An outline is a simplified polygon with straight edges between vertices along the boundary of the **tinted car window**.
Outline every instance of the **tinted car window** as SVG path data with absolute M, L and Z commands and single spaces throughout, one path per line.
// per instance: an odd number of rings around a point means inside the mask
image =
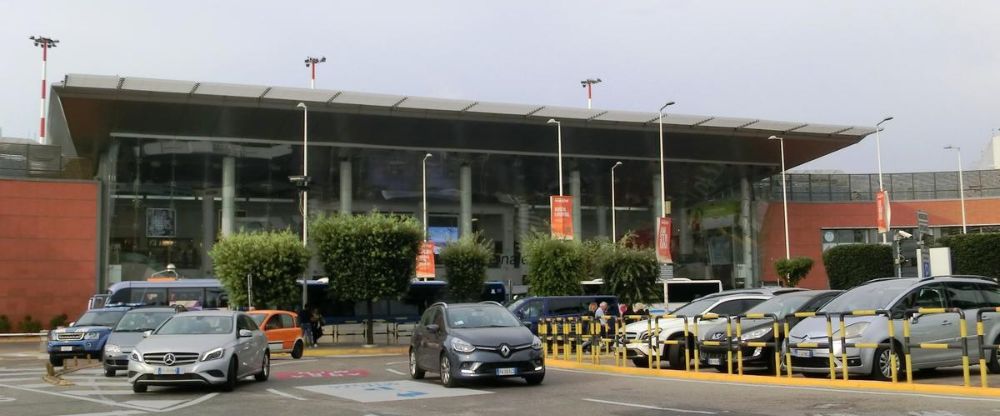
M 139 310 L 130 312 L 125 315 L 114 329 L 117 332 L 141 332 L 155 329 L 167 319 L 175 313 L 173 312 L 152 312 Z
M 899 317 L 908 309 L 923 308 L 944 308 L 946 299 L 943 286 L 939 284 L 934 284 L 919 287 L 913 290 L 908 293 L 895 304 L 892 309 L 893 315 Z
M 968 282 L 952 282 L 946 284 L 947 291 L 951 307 L 963 309 L 976 309 L 984 306 L 985 302 L 977 284 Z
M 479 305 L 475 306 L 466 306 L 453 308 L 449 308 L 447 312 L 448 324 L 449 328 L 478 328 L 501 327 L 517 327 L 521 325 L 510 313 L 501 307 L 486 305 Z
M 119 321 L 125 313 L 125 311 L 89 311 L 79 318 L 74 326 L 101 326 L 114 327 Z
M 744 300 L 730 300 L 721 303 L 713 308 L 712 308 L 711 312 L 721 315 L 736 315 L 742 313 L 745 309 L 744 310 L 745 305 Z
M 282 322 L 282 327 L 287 328 L 293 328 L 297 327 L 297 326 L 294 321 L 294 317 L 288 314 L 280 314 L 281 324 Z
M 281 320 L 279 316 L 275 315 L 270 318 L 267 322 L 264 329 L 267 330 L 281 329 L 283 326 Z
M 588 301 L 577 298 L 554 298 L 548 300 L 548 309 L 550 315 L 580 315 L 587 314 L 588 310 L 587 307 L 589 303 Z
M 436 309 L 435 308 L 431 308 L 431 309 L 426 310 L 422 316 L 419 324 L 422 326 L 426 326 L 431 324 L 433 321 L 433 316 L 434 312 Z
M 978 284 L 979 287 L 984 298 L 985 306 L 990 307 L 995 307 L 1000 306 L 1000 287 L 994 285 Z
M 538 300 L 529 301 L 529 302 L 522 310 L 522 316 L 527 319 L 532 319 L 538 318 L 542 315 L 542 311 L 543 303 Z

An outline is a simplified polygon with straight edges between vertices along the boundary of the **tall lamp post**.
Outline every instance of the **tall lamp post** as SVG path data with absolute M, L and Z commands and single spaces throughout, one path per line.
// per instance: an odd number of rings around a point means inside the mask
M 611 239 L 613 243 L 617 241 L 616 223 L 615 200 L 615 169 L 623 164 L 621 161 L 617 161 L 611 168 L 611 210 L 612 234 Z
M 327 62 L 325 57 L 316 58 L 310 56 L 305 59 L 305 65 L 311 68 L 311 77 L 310 88 L 313 89 L 315 88 L 316 72 L 316 64 Z
M 546 124 L 556 124 L 557 128 L 557 143 L 558 171 L 559 193 L 560 197 L 564 195 L 563 190 L 563 173 L 562 162 L 561 139 L 561 122 L 557 120 L 553 119 L 549 119 Z
M 964 193 L 963 170 L 962 164 L 961 151 L 960 147 L 950 145 L 943 148 L 947 150 L 955 150 L 957 154 L 958 160 L 959 191 L 961 207 L 962 227 L 962 233 L 967 234 L 966 210 L 965 206 Z
M 666 218 L 667 214 L 667 210 L 665 202 L 666 198 L 665 189 L 664 149 L 663 128 L 663 118 L 665 108 L 675 104 L 673 100 L 663 105 L 659 110 L 658 124 L 659 126 L 659 153 L 660 175 L 660 192 L 661 216 Z
M 289 177 L 290 181 L 299 189 L 301 197 L 302 223 L 302 238 L 303 246 L 308 246 L 308 193 L 310 178 L 308 175 L 308 108 L 305 103 L 299 102 L 297 108 L 303 109 L 303 168 L 301 176 L 293 176 Z M 309 271 L 308 266 L 302 280 L 302 304 L 304 310 L 307 302 L 307 283 Z
M 879 191 L 884 192 L 883 178 L 880 147 L 880 131 L 882 130 L 881 125 L 893 119 L 894 118 L 891 116 L 886 117 L 876 124 L 876 147 L 877 163 L 879 186 Z M 886 230 L 882 235 L 882 243 L 887 245 L 890 226 L 889 218 L 887 215 L 886 224 Z M 886 198 L 886 204 L 888 204 L 888 198 Z
M 778 140 L 780 147 L 781 169 L 783 204 L 784 228 L 785 250 L 786 260 L 790 259 L 789 231 L 787 201 L 787 187 L 783 138 L 773 135 L 768 138 L 770 140 Z
M 592 86 L 603 81 L 599 78 L 593 79 L 588 79 L 581 81 L 581 86 L 587 89 L 587 99 L 588 109 L 592 109 Z
M 29 39 L 33 41 L 35 47 L 41 47 L 43 51 L 42 58 L 41 102 L 40 107 L 40 119 L 39 144 L 46 144 L 46 119 L 47 97 L 47 49 L 56 47 L 59 41 L 51 38 L 40 36 L 31 36 Z
M 427 241 L 428 237 L 428 220 L 427 197 L 426 172 L 426 164 L 427 160 L 433 156 L 431 153 L 426 153 L 422 161 L 422 202 L 423 210 L 422 217 L 423 215 L 424 240 Z

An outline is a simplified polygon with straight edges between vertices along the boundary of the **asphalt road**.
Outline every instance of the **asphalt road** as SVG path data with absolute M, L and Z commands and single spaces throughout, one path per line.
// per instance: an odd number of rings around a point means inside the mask
M 1000 400 L 926 396 L 897 393 L 847 392 L 826 389 L 746 385 L 714 382 L 701 382 L 564 370 L 550 368 L 543 385 L 530 387 L 518 379 L 472 384 L 460 389 L 444 389 L 430 372 L 426 380 L 415 381 L 408 378 L 404 356 L 306 358 L 298 361 L 276 355 L 269 382 L 243 381 L 232 394 L 205 388 L 151 387 L 147 394 L 134 394 L 124 377 L 105 378 L 98 368 L 80 370 L 64 377 L 75 385 L 55 387 L 42 381 L 44 356 L 35 352 L 12 352 L 4 347 L 0 353 L 0 415 L 136 415 L 162 413 L 181 415 L 259 416 L 281 414 L 391 415 L 763 415 L 860 416 L 864 415 L 947 416 L 1000 415 Z

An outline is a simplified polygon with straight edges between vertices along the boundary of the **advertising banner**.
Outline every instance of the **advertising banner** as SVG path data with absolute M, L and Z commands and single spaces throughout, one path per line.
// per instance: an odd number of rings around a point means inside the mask
M 435 276 L 435 265 L 434 254 L 435 244 L 431 241 L 424 241 L 421 245 L 418 251 L 416 262 L 416 278 L 429 278 L 433 279 Z
M 877 226 L 879 234 L 887 232 L 890 221 L 891 215 L 887 191 L 879 191 L 876 193 L 877 215 Z
M 668 264 L 672 263 L 671 248 L 672 221 L 670 217 L 659 217 L 657 229 L 656 242 L 656 252 L 658 262 Z
M 550 211 L 551 233 L 553 239 L 572 240 L 574 237 L 573 222 L 572 218 L 573 206 L 572 196 L 550 196 Z

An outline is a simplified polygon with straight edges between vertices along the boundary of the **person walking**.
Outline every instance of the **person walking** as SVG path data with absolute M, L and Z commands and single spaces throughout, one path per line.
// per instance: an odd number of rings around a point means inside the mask
M 312 334 L 313 334 L 311 322 L 311 318 L 306 307 L 303 307 L 298 311 L 297 316 L 298 322 L 301 329 L 301 336 L 304 342 L 304 345 L 309 346 L 315 344 Z
M 310 323 L 313 343 L 313 347 L 318 347 L 318 341 L 323 335 L 323 327 L 325 323 L 322 316 L 319 312 L 318 309 L 314 308 L 310 317 Z

